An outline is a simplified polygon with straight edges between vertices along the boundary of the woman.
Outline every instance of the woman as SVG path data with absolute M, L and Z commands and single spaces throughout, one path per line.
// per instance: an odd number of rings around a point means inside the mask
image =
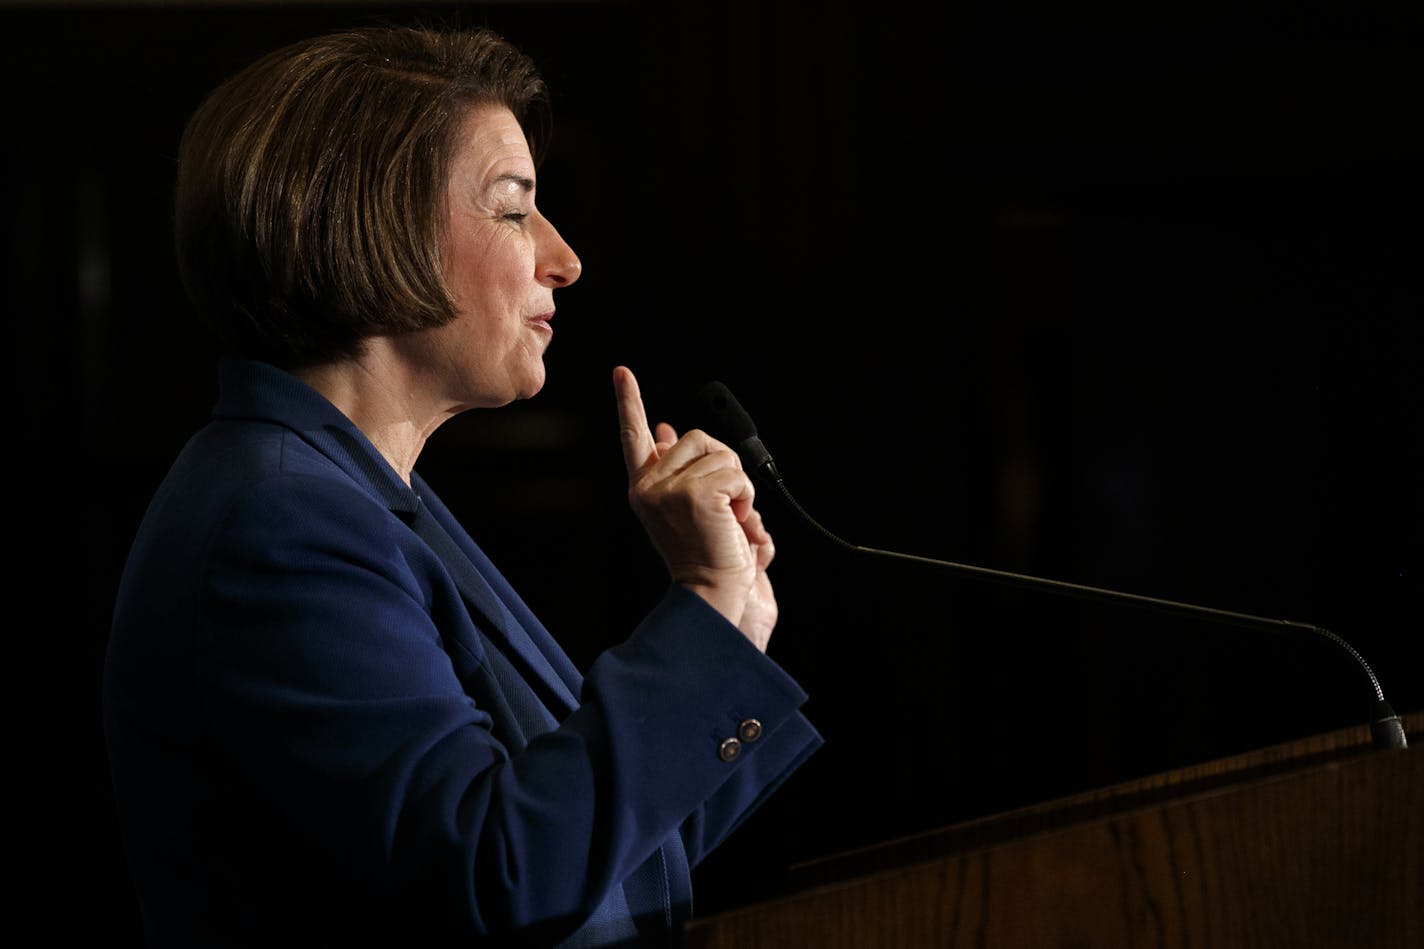
M 176 198 L 176 240 L 183 284 L 223 345 L 219 398 L 210 421 L 186 446 L 152 500 L 122 577 L 105 667 L 104 719 L 123 839 L 151 945 L 600 945 L 673 942 L 691 906 L 690 869 L 821 743 L 799 711 L 803 690 L 764 653 L 777 613 L 767 571 L 774 549 L 735 453 L 700 432 L 650 431 L 634 376 L 621 366 L 612 373 L 633 507 L 669 568 L 669 589 L 625 642 L 601 655 L 583 677 L 414 469 L 425 439 L 450 416 L 534 396 L 542 385 L 556 291 L 579 278 L 579 259 L 535 206 L 536 166 L 528 136 L 544 118 L 544 86 L 527 58 L 491 32 L 375 28 L 316 38 L 269 54 L 222 85 L 199 106 L 181 141 Z

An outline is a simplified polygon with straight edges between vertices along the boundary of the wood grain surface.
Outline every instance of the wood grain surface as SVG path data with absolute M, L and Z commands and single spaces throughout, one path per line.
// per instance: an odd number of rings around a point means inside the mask
M 1424 754 L 1418 748 L 1380 752 L 1369 747 L 1368 729 L 1350 729 L 1158 776 L 899 841 L 800 868 L 800 880 L 813 882 L 794 895 L 693 922 L 687 932 L 689 949 L 808 947 L 1015 947 L 1199 949 L 1273 947 L 1420 949 L 1424 943 Z M 1424 714 L 1405 715 L 1406 733 L 1419 735 Z

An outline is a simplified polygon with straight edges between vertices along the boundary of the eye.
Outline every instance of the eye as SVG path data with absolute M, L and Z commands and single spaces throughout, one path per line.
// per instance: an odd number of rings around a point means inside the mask
M 517 223 L 521 223 L 528 218 L 528 214 L 524 212 L 513 211 L 504 213 L 500 218 Z

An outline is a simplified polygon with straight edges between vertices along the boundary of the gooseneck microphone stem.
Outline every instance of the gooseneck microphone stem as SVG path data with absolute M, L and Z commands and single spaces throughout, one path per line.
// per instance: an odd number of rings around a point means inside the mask
M 837 546 L 855 553 L 945 568 L 995 582 L 1052 591 L 1081 598 L 1130 603 L 1147 608 L 1216 619 L 1230 624 L 1271 629 L 1292 629 L 1318 634 L 1330 640 L 1350 654 L 1363 667 L 1378 701 L 1384 701 L 1384 696 L 1375 675 L 1361 655 L 1341 637 L 1325 628 L 1294 621 L 1258 616 L 1158 598 L 947 561 L 894 551 L 873 548 L 849 543 L 820 525 L 796 501 L 780 478 L 773 475 L 765 478 L 775 486 L 782 497 L 816 532 Z
M 1280 632 L 1299 631 L 1322 637 L 1346 652 L 1364 672 L 1373 691 L 1370 728 L 1375 748 L 1407 748 L 1407 741 L 1401 720 L 1387 702 L 1371 666 L 1355 648 L 1331 630 L 1311 624 L 1247 614 L 1171 600 L 1026 575 L 852 544 L 824 527 L 798 503 L 785 484 L 771 456 L 756 433 L 754 423 L 724 385 L 714 382 L 705 387 L 698 397 L 713 419 L 712 433 L 736 449 L 745 467 L 754 477 L 773 487 L 784 501 L 816 534 L 832 545 L 855 554 L 937 567 L 995 582 L 1085 599 L 1132 604 L 1143 608 L 1216 620 L 1225 624 Z
M 821 537 L 836 546 L 857 554 L 943 568 L 993 582 L 1048 591 L 1079 598 L 1128 603 L 1145 608 L 1218 620 L 1227 624 L 1278 631 L 1294 630 L 1314 634 L 1330 641 L 1350 655 L 1367 676 L 1374 695 L 1371 705 L 1371 735 L 1376 748 L 1406 748 L 1407 742 L 1402 722 L 1386 700 L 1376 676 L 1366 660 L 1351 644 L 1329 629 L 1300 622 L 1259 616 L 1136 594 L 1032 576 L 852 544 L 828 530 L 807 513 L 795 499 L 776 470 L 774 463 L 769 459 L 757 466 L 754 473 L 773 486 L 792 509 Z

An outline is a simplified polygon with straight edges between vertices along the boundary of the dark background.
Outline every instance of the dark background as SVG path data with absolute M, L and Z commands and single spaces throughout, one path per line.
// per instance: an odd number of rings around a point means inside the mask
M 492 25 L 536 56 L 554 89 L 557 136 L 540 180 L 541 205 L 583 257 L 585 276 L 562 296 L 548 384 L 537 400 L 452 421 L 431 440 L 420 467 L 582 665 L 627 633 L 665 581 L 627 506 L 608 373 L 620 362 L 638 371 L 651 413 L 690 428 L 689 396 L 708 378 L 727 381 L 753 415 L 798 501 L 829 529 L 858 544 L 1329 627 L 1363 653 L 1397 711 L 1424 709 L 1418 606 L 1421 586 L 1421 170 L 1415 145 L 1424 19 L 1415 3 L 1328 2 L 1124 4 L 894 3 L 520 3 L 448 6 L 5 4 L 0 14 L 6 107 L 3 157 L 11 483 L 9 784 L 17 790 L 26 914 L 60 929 L 106 923 L 112 945 L 137 936 L 137 914 L 121 862 L 100 739 L 97 698 L 107 619 L 124 553 L 151 490 L 214 398 L 212 353 L 178 290 L 168 235 L 173 158 L 183 121 L 206 89 L 260 53 L 291 39 L 376 18 Z M 764 493 L 783 617 L 770 652 L 804 683 L 827 746 L 697 874 L 703 914 L 775 893 L 788 865 L 865 843 L 1367 721 L 1369 682 L 1344 652 L 1309 634 L 1285 635 L 994 584 L 924 567 L 850 559 Z

